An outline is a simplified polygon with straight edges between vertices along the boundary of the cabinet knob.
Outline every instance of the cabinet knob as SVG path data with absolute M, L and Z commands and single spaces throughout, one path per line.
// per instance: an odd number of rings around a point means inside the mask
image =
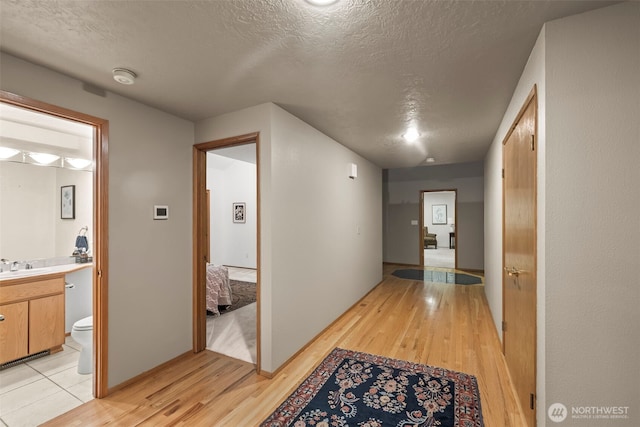
M 1 315 L 0 313 L 0 321 L 4 321 L 5 319 L 4 315 Z

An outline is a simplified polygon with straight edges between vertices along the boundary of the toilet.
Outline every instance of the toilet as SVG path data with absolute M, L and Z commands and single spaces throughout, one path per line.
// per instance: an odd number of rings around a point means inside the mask
M 78 374 L 91 374 L 93 370 L 93 316 L 89 316 L 75 322 L 72 327 L 71 336 L 81 347 L 81 350 L 77 370 Z

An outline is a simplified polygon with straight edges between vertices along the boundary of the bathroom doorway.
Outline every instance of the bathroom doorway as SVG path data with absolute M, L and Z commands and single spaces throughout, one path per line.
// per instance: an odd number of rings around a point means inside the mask
M 196 144 L 193 149 L 194 171 L 194 240 L 193 307 L 194 322 L 193 331 L 194 353 L 207 349 L 207 288 L 208 268 L 215 267 L 226 264 L 233 273 L 233 267 L 255 267 L 254 275 L 255 279 L 254 293 L 256 298 L 253 321 L 255 336 L 255 355 L 252 359 L 259 373 L 260 364 L 260 236 L 259 133 Z M 253 167 L 253 173 L 249 187 L 253 187 L 253 192 L 227 193 L 209 179 L 209 186 L 207 172 L 209 163 L 217 162 L 219 169 L 232 166 L 239 171 Z M 208 153 L 218 153 L 224 156 L 209 157 Z M 209 189 L 211 201 L 207 202 L 207 190 Z M 245 242 L 241 245 L 233 244 L 240 241 Z
M 108 163 L 107 159 L 108 147 L 108 121 L 106 120 L 35 100 L 5 91 L 0 90 L 0 102 L 1 106 L 18 108 L 29 114 L 37 113 L 50 120 L 60 119 L 73 123 L 87 125 L 93 128 L 91 141 L 92 147 L 91 162 L 94 166 L 91 181 L 93 195 L 92 208 L 93 240 L 92 250 L 93 262 L 92 275 L 93 349 L 93 380 L 92 395 L 97 398 L 105 397 L 108 391 L 107 334 L 108 256 Z M 18 120 L 8 126 L 13 129 L 17 129 L 25 125 Z M 61 167 L 65 166 L 65 161 L 72 164 L 74 159 L 65 158 L 61 154 Z M 6 145 L 10 143 L 10 138 L 2 141 L 0 145 Z M 26 147 L 25 151 L 34 151 L 34 148 Z M 62 212 L 61 217 L 65 218 L 66 213 Z M 81 235 L 81 227 L 76 227 Z M 17 158 L 21 154 L 15 154 Z

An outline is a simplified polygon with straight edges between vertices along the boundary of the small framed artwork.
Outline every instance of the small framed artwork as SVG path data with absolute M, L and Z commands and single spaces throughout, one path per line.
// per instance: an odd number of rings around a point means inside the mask
M 432 225 L 447 225 L 447 204 L 442 205 L 432 205 Z
M 245 223 L 246 221 L 246 204 L 242 202 L 237 202 L 233 203 L 233 222 L 236 223 Z
M 70 185 L 66 186 L 61 186 L 61 219 L 75 219 L 75 185 Z

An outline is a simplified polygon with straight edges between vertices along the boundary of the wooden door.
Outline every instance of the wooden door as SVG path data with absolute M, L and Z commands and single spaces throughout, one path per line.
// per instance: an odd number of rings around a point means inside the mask
M 535 427 L 536 366 L 536 172 L 536 96 L 534 88 L 504 143 L 503 152 L 503 196 L 503 236 L 504 240 L 503 253 L 503 349 L 517 395 L 529 426 Z

